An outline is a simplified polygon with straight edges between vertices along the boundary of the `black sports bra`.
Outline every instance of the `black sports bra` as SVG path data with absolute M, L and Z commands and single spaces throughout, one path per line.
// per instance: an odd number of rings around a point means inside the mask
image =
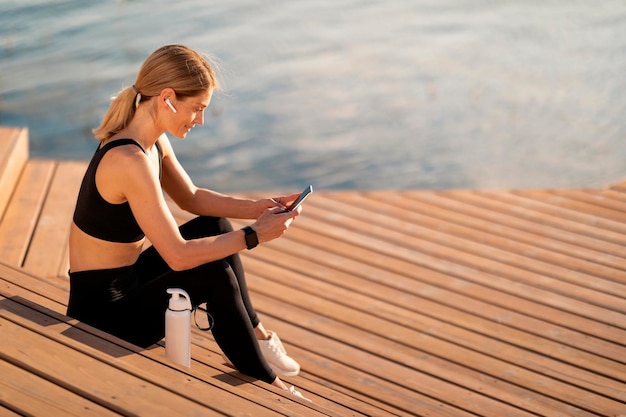
M 97 149 L 93 156 L 87 169 L 81 185 L 73 218 L 74 223 L 84 232 L 92 236 L 103 240 L 112 242 L 129 243 L 141 240 L 145 235 L 135 219 L 128 202 L 113 204 L 106 201 L 97 190 L 96 183 L 96 172 L 99 164 L 104 155 L 111 149 L 120 146 L 131 144 L 137 146 L 145 152 L 137 142 L 131 139 L 120 139 L 108 143 L 102 147 Z M 159 178 L 161 177 L 162 167 L 162 152 L 157 141 L 156 146 L 159 157 Z

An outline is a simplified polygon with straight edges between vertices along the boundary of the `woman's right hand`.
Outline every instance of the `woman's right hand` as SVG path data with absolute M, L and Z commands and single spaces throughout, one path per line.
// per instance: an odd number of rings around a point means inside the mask
M 300 214 L 302 208 L 292 211 L 285 211 L 280 207 L 273 207 L 273 208 L 265 210 L 261 216 L 251 226 L 256 232 L 259 243 L 267 242 L 275 239 L 283 235 L 296 217 Z

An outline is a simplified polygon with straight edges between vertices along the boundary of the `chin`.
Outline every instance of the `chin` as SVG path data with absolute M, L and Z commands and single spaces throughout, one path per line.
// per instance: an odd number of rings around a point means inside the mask
M 178 139 L 185 139 L 187 135 L 188 132 L 184 131 L 186 132 L 180 133 L 176 132 L 176 133 L 170 131 L 171 134 Z

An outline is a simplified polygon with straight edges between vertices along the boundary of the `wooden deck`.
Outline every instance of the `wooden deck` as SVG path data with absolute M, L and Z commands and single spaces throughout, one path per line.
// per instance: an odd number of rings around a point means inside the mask
M 224 366 L 219 349 L 210 335 L 193 331 L 193 368 L 186 369 L 168 363 L 161 345 L 145 351 L 64 316 L 68 293 L 67 238 L 74 201 L 86 163 L 28 159 L 26 130 L 0 127 L 0 373 L 0 415 L 213 415 L 394 416 L 626 416 L 626 183 L 600 189 L 579 189 L 340 192 L 318 191 L 307 202 L 303 214 L 283 238 L 243 254 L 252 297 L 266 327 L 278 331 L 290 354 L 302 364 L 301 376 L 283 379 L 301 389 L 314 403 L 305 403 Z M 173 207 L 180 222 L 191 216 Z

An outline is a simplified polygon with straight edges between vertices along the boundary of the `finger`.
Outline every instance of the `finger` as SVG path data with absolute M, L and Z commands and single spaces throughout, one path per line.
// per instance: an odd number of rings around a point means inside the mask
M 279 206 L 272 207 L 266 210 L 267 211 L 273 214 L 276 214 L 289 213 L 284 206 L 281 205 Z
M 281 203 L 280 203 L 279 199 L 275 198 L 271 198 L 270 200 L 278 207 L 279 207 L 284 210 L 286 210 L 286 207 Z
M 284 218 L 294 218 L 299 214 L 299 210 L 298 209 L 291 211 L 290 211 L 286 209 L 281 209 L 277 207 L 269 210 L 272 214 L 281 216 Z

